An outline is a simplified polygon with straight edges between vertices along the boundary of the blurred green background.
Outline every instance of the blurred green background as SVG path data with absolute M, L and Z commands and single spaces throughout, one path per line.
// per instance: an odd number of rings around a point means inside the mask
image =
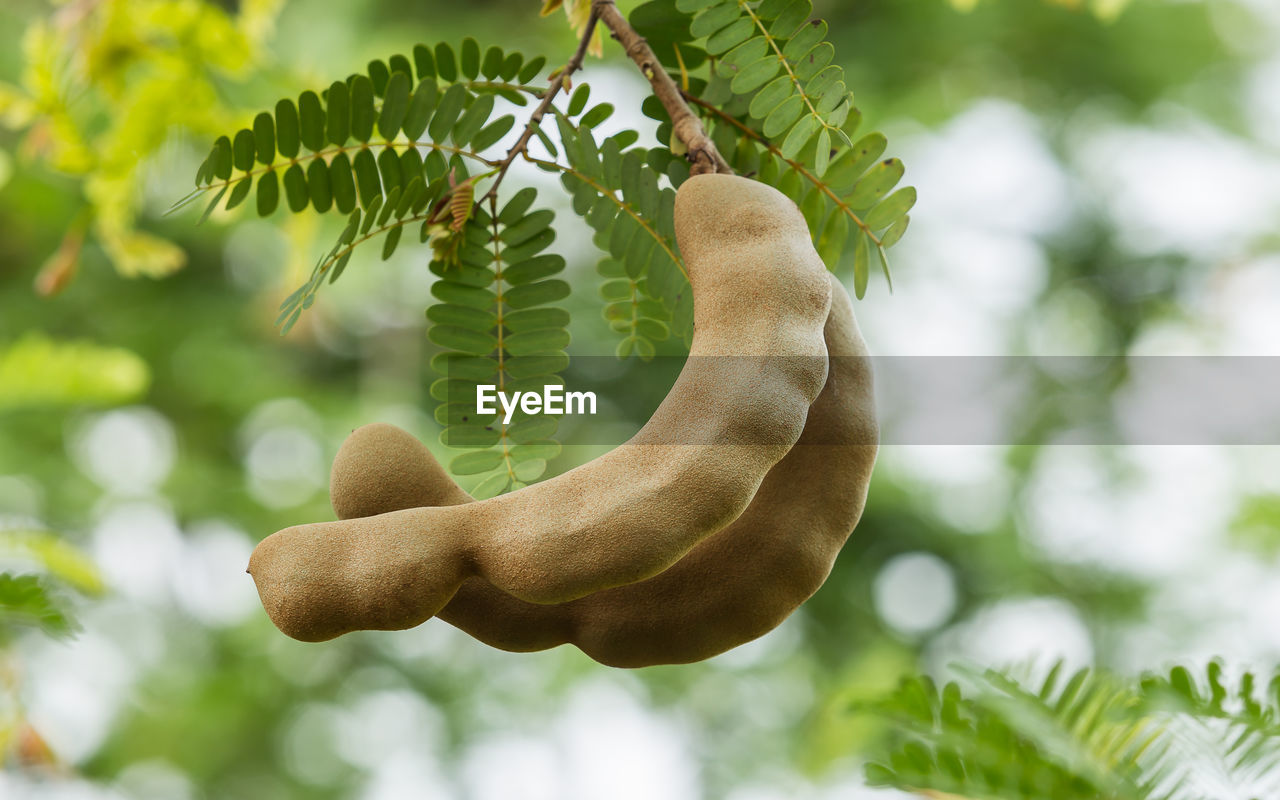
M 865 515 L 825 588 L 775 633 L 703 664 L 628 672 L 602 668 L 570 648 L 526 656 L 492 651 L 437 620 L 409 632 L 352 635 L 318 646 L 283 637 L 263 615 L 244 565 L 256 540 L 297 521 L 328 519 L 327 466 L 346 432 L 367 421 L 393 421 L 434 442 L 423 309 L 430 301 L 426 252 L 406 246 L 387 264 L 366 252 L 283 340 L 272 329 L 277 303 L 301 281 L 334 232 L 306 218 L 264 221 L 233 211 L 197 228 L 194 212 L 161 216 L 185 192 L 214 135 L 247 123 L 258 109 L 418 43 L 473 37 L 563 62 L 576 39 L 561 15 L 539 20 L 534 0 L 461 4 L 300 0 L 6 0 L 0 11 L 0 560 L 5 611 L 0 668 L 0 797 L 108 798 L 858 798 L 897 795 L 864 787 L 861 767 L 881 725 L 850 708 L 918 670 L 941 675 L 956 658 L 985 665 L 1057 658 L 1129 672 L 1218 654 L 1239 663 L 1273 664 L 1279 651 L 1280 447 L 1113 447 L 1052 444 L 1072 410 L 1047 408 L 1024 424 L 1044 446 L 885 446 Z M 896 252 L 893 296 L 878 281 L 856 310 L 874 353 L 900 355 L 1280 355 L 1280 7 L 1271 0 L 1080 2 L 1025 0 L 816 0 L 870 129 L 884 129 L 920 195 L 911 231 Z M 575 356 L 610 354 L 614 344 L 597 308 L 591 241 L 554 185 L 525 169 L 507 185 L 538 184 L 563 221 L 555 249 L 569 258 Z M 638 109 L 648 87 L 610 41 L 581 77 L 620 109 L 610 124 L 654 131 Z M 568 446 L 553 472 L 594 456 L 598 449 Z M 655 403 L 665 386 L 635 386 Z

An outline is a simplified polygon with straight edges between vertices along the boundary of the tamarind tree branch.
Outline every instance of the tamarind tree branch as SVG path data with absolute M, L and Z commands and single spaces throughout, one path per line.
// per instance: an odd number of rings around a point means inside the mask
M 707 134 L 699 118 L 688 106 L 676 84 L 663 67 L 645 39 L 635 30 L 617 8 L 613 0 L 592 0 L 592 20 L 598 18 L 611 32 L 612 37 L 617 40 L 648 81 L 672 121 L 675 135 L 687 148 L 687 157 L 691 164 L 691 174 L 720 173 L 732 174 L 733 170 L 719 152 Z
M 646 78 L 672 121 L 674 133 L 687 150 L 687 158 L 691 163 L 691 174 L 718 173 L 733 174 L 732 169 L 707 134 L 698 115 L 688 106 L 680 89 L 662 66 L 644 38 L 630 24 L 617 8 L 613 0 L 592 0 L 590 15 L 575 52 L 563 68 L 553 75 L 549 88 L 545 91 L 517 141 L 496 164 L 495 180 L 480 201 L 496 196 L 497 190 L 515 160 L 523 153 L 527 155 L 527 147 L 537 127 L 550 109 L 555 98 L 570 86 L 572 74 L 581 69 L 597 25 L 603 22 Z
M 550 109 L 555 98 L 570 86 L 572 74 L 581 69 L 600 16 L 597 9 L 593 4 L 591 14 L 584 29 L 576 51 L 564 67 L 554 73 L 549 86 L 525 126 L 519 138 L 501 161 L 497 162 L 497 170 L 495 179 L 484 197 L 479 200 L 496 197 L 498 188 L 512 164 L 521 153 L 525 152 L 536 128 Z

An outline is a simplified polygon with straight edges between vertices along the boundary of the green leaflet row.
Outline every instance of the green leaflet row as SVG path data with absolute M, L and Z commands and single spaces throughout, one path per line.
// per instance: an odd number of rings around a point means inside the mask
M 1260 788 L 1259 776 L 1273 775 L 1280 763 L 1276 721 L 1280 716 L 1280 673 L 1260 674 L 1242 670 L 1229 679 L 1221 662 L 1211 661 L 1203 678 L 1182 665 L 1134 680 L 1090 668 L 1069 673 L 1059 661 L 1040 681 L 1029 677 L 1025 668 L 1009 671 L 956 668 L 962 679 L 940 688 L 925 675 L 904 679 L 896 690 L 881 699 L 857 704 L 859 708 L 889 722 L 883 754 L 866 766 L 868 784 L 952 797 L 1050 798 L 1101 797 L 1140 800 L 1178 800 L 1203 797 L 1205 764 L 1215 765 L 1214 776 L 1222 786 L 1251 786 L 1259 797 L 1275 795 Z M 1186 732 L 1195 730 L 1196 758 L 1188 758 Z
M 643 359 L 654 357 L 656 343 L 667 339 L 674 332 L 687 338 L 692 335 L 692 295 L 676 242 L 673 218 L 676 188 L 689 176 L 688 164 L 661 147 L 650 150 L 629 146 L 636 140 L 633 131 L 597 140 L 592 129 L 604 116 L 591 109 L 574 122 L 571 117 L 585 108 L 588 89 L 583 85 L 575 94 L 566 114 L 556 113 L 556 122 L 565 157 L 572 169 L 561 172 L 561 183 L 572 199 L 573 209 L 594 231 L 593 242 L 608 256 L 597 265 L 603 281 L 598 289 L 605 304 L 603 315 L 620 338 L 616 351 L 621 358 L 634 354 Z
M 431 268 L 438 278 L 431 290 L 437 302 L 428 309 L 429 339 L 444 350 L 432 361 L 436 372 L 442 376 L 430 389 L 436 402 L 436 421 L 444 427 L 440 440 L 447 446 L 467 448 L 449 463 L 454 474 L 476 476 L 472 494 L 481 500 L 538 480 L 561 448 L 552 438 L 558 426 L 554 416 L 528 415 L 517 409 L 508 425 L 503 412 L 481 416 L 476 413 L 476 386 L 486 384 L 505 392 L 538 391 L 549 384 L 564 385 L 559 373 L 568 366 L 569 312 L 555 306 L 570 294 L 569 284 L 557 276 L 566 268 L 562 256 L 544 252 L 555 239 L 553 211 L 533 208 L 537 191 L 528 187 L 514 194 L 496 214 L 482 204 L 465 226 L 455 261 L 433 260 Z
M 466 39 L 457 55 L 448 44 L 415 47 L 412 61 L 404 55 L 370 63 L 367 72 L 335 82 L 322 92 L 305 91 L 296 99 L 280 99 L 273 111 L 259 113 L 250 127 L 218 139 L 196 175 L 198 188 L 217 193 L 206 211 L 206 216 L 226 197 L 225 208 L 235 208 L 254 195 L 259 215 L 272 215 L 282 202 L 294 213 L 310 208 L 322 213 L 332 210 L 347 214 L 357 207 L 367 209 L 377 195 L 386 198 L 394 187 L 405 187 L 422 174 L 425 160 L 457 154 L 479 163 L 487 163 L 480 154 L 498 142 L 516 123 L 512 114 L 492 119 L 495 96 L 523 105 L 543 91 L 528 84 L 541 74 L 546 59 L 524 60 L 523 56 L 492 47 L 482 54 L 474 39 Z
M 888 143 L 882 133 L 871 133 L 860 138 L 850 147 L 840 147 L 821 179 L 808 167 L 818 143 L 814 138 L 795 158 L 787 158 L 754 127 L 723 110 L 705 111 L 702 118 L 709 135 L 736 173 L 752 176 L 779 189 L 798 204 L 806 219 L 816 248 L 830 269 L 837 271 L 852 268 L 856 296 L 864 297 L 872 258 L 877 259 L 889 279 L 887 249 L 901 240 L 910 222 L 909 212 L 917 200 L 915 187 L 897 188 L 906 170 L 899 158 L 882 158 Z M 667 119 L 660 105 L 646 101 L 643 107 L 646 114 L 657 119 Z
M 852 145 L 843 127 L 854 110 L 853 96 L 846 86 L 842 67 L 832 64 L 836 50 L 826 39 L 827 23 L 813 18 L 810 0 L 767 0 L 758 4 L 726 0 L 701 9 L 691 22 L 691 32 L 696 36 L 709 29 L 707 49 L 719 57 L 710 90 L 748 99 L 747 110 L 751 118 L 760 122 L 764 135 L 780 144 L 781 150 L 788 158 L 799 152 L 811 138 L 825 138 L 828 151 L 832 144 Z M 814 169 L 820 176 L 826 169 L 819 161 Z M 719 26 L 726 13 L 733 20 L 723 27 Z M 684 0 L 685 7 L 697 3 Z
M 648 5 L 668 11 L 667 28 L 682 33 L 687 42 L 700 42 L 715 62 L 712 90 L 748 99 L 748 114 L 760 122 L 765 136 L 778 142 L 788 156 L 798 152 L 811 137 L 822 136 L 829 147 L 835 143 L 852 144 L 842 127 L 854 110 L 853 97 L 846 86 L 842 68 L 833 64 L 835 47 L 826 40 L 827 23 L 812 18 L 812 0 L 656 0 Z
M 816 246 L 831 270 L 845 265 L 853 271 L 855 293 L 863 298 L 872 260 L 878 260 L 888 280 L 887 250 L 905 234 L 917 194 L 913 187 L 897 188 L 906 169 L 898 158 L 882 159 L 888 143 L 878 132 L 852 140 L 862 120 L 840 66 L 833 63 L 835 49 L 826 39 L 827 23 L 813 18 L 811 0 L 654 0 L 637 8 L 630 18 L 641 32 L 658 43 L 660 58 L 667 67 L 679 67 L 664 55 L 668 46 L 687 70 L 707 59 L 708 76 L 688 76 L 690 101 L 719 150 L 735 171 L 777 186 L 804 210 Z M 672 142 L 672 124 L 657 97 L 649 97 L 642 106 L 646 115 L 661 122 L 657 139 L 666 146 Z

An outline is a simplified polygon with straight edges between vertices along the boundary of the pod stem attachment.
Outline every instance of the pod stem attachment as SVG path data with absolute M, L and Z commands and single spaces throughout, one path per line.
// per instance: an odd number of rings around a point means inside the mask
M 661 102 L 673 124 L 674 134 L 686 148 L 692 175 L 715 173 L 733 174 L 733 170 L 720 153 L 706 132 L 699 118 L 689 107 L 676 83 L 661 65 L 657 57 L 644 39 L 618 10 L 613 0 L 592 0 L 592 15 L 605 25 L 649 82 L 655 95 Z

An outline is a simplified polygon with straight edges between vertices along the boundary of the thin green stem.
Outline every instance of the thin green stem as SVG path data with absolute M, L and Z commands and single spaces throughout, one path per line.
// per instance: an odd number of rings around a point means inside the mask
M 489 193 L 486 197 L 490 206 L 491 226 L 495 271 L 495 290 L 497 342 L 496 350 L 498 363 L 497 378 L 497 391 L 502 392 L 505 387 L 505 352 L 503 272 L 503 262 L 496 195 Z M 508 425 L 503 421 L 499 437 L 499 444 L 501 448 L 503 463 L 508 475 L 508 480 L 512 482 L 517 481 L 509 441 Z

